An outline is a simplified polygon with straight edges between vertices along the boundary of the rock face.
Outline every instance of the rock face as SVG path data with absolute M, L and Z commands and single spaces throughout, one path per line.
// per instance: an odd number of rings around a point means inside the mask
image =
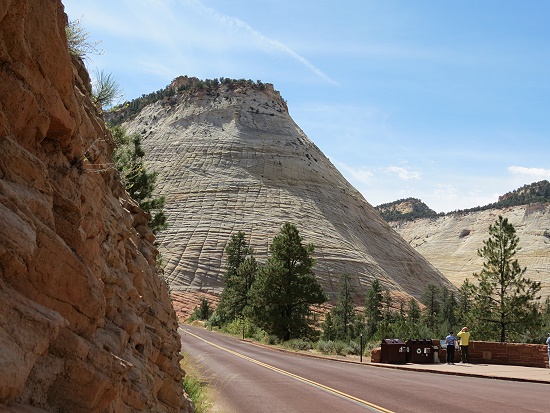
M 282 98 L 272 85 L 233 81 L 192 91 L 187 90 L 146 106 L 125 126 L 129 132 L 142 134 L 150 166 L 158 172 L 158 193 L 166 197 L 169 228 L 159 235 L 162 253 L 167 263 L 165 270 L 174 290 L 198 290 L 214 292 L 221 290 L 225 247 L 232 234 L 243 230 L 259 262 L 265 262 L 270 243 L 285 221 L 296 225 L 305 242 L 315 244 L 315 273 L 329 295 L 337 294 L 340 275 L 347 273 L 351 275 L 356 293 L 363 299 L 365 290 L 376 277 L 389 290 L 419 297 L 427 283 L 443 284 L 448 283 L 427 261 L 397 235 L 362 196 L 344 178 L 324 155 L 293 121 Z M 175 80 L 172 86 L 181 90 L 196 80 L 181 77 Z
M 156 274 L 154 238 L 146 228 L 146 217 L 126 194 L 112 167 L 112 142 L 97 109 L 90 101 L 90 80 L 82 63 L 69 55 L 65 33 L 67 19 L 60 0 L 4 0 L 0 5 L 0 407 L 10 411 L 87 412 L 185 412 L 190 410 L 182 389 L 177 322 L 165 284 Z
M 476 212 L 457 213 L 433 219 L 420 219 L 408 222 L 393 222 L 392 227 L 419 252 L 425 257 L 452 282 L 459 287 L 467 277 L 473 280 L 472 273 L 482 271 L 483 259 L 477 255 L 477 250 L 483 246 L 483 241 L 489 238 L 488 228 L 501 215 L 514 225 L 521 249 L 516 256 L 521 267 L 527 267 L 526 276 L 534 280 L 541 281 L 541 293 L 543 300 L 550 295 L 550 203 L 540 203 L 530 205 L 488 210 Z

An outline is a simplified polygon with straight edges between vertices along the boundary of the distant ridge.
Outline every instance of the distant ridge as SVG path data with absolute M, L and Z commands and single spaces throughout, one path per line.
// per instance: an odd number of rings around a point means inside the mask
M 421 201 L 411 198 L 382 205 L 377 207 L 381 214 L 397 232 L 451 281 L 458 288 L 467 278 L 472 279 L 472 274 L 483 269 L 483 260 L 477 253 L 489 235 L 488 230 L 500 214 L 513 224 L 519 238 L 520 249 L 516 257 L 522 267 L 527 267 L 526 275 L 530 278 L 541 282 L 541 295 L 543 300 L 550 295 L 550 183 L 546 180 L 523 186 L 500 197 L 497 202 L 481 207 L 441 214 L 435 217 Z M 417 212 L 413 214 L 407 214 L 414 206 Z
M 546 180 L 540 181 L 525 185 L 517 189 L 507 193 L 499 197 L 497 202 L 464 210 L 457 210 L 446 213 L 436 213 L 420 200 L 415 198 L 410 198 L 402 199 L 392 202 L 379 205 L 374 207 L 387 222 L 404 221 L 410 221 L 423 218 L 432 218 L 449 215 L 498 209 L 515 206 L 528 205 L 539 203 L 550 202 L 550 182 Z

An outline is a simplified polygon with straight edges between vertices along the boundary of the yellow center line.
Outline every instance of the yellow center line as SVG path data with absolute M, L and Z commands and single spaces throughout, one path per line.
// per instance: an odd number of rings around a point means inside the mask
M 386 413 L 394 413 L 394 412 L 377 405 L 345 393 L 338 390 L 322 384 L 297 375 L 262 362 L 216 344 L 201 337 L 187 330 L 183 330 L 188 334 L 214 347 L 266 368 L 279 373 L 319 388 L 342 397 L 364 405 L 376 410 L 376 411 Z

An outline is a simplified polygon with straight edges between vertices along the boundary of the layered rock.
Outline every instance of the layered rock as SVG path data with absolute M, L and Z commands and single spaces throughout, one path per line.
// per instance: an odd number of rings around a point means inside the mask
M 90 81 L 82 62 L 70 57 L 65 34 L 67 19 L 60 0 L 5 0 L 0 5 L 0 386 L 0 406 L 10 411 L 87 412 L 186 412 L 190 408 L 182 390 L 177 322 L 165 284 L 157 274 L 154 237 L 146 228 L 146 216 L 127 195 L 112 166 L 112 142 L 98 110 L 90 101 Z
M 221 290 L 225 247 L 232 234 L 243 230 L 260 263 L 266 260 L 270 243 L 284 222 L 292 222 L 297 226 L 305 242 L 315 244 L 315 273 L 329 295 L 335 295 L 338 289 L 340 276 L 346 272 L 351 275 L 356 293 L 363 299 L 365 291 L 376 277 L 386 289 L 419 297 L 427 283 L 450 284 L 439 272 L 389 227 L 356 189 L 352 187 L 319 149 L 293 121 L 282 98 L 272 85 L 239 81 L 213 82 L 202 88 L 187 88 L 198 81 L 181 77 L 175 80 L 172 87 L 176 94 L 147 105 L 131 120 L 124 123 L 129 132 L 142 134 L 150 166 L 158 172 L 158 193 L 166 197 L 169 228 L 158 236 L 166 265 L 165 271 L 174 290 L 198 290 L 216 292 Z
M 550 203 L 539 203 L 530 205 L 517 206 L 506 208 L 496 208 L 474 212 L 453 213 L 437 218 L 419 219 L 407 222 L 392 222 L 392 226 L 396 231 L 458 287 L 468 278 L 473 281 L 472 273 L 482 271 L 483 259 L 477 255 L 477 250 L 483 247 L 483 241 L 489 238 L 488 228 L 496 221 L 499 215 L 506 217 L 516 230 L 520 249 L 516 256 L 521 267 L 527 267 L 525 276 L 542 283 L 541 295 L 543 299 L 550 296 Z

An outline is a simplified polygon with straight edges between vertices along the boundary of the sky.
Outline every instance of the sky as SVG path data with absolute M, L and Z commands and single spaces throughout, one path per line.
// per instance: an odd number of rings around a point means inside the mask
M 166 87 L 176 76 L 187 75 L 202 79 L 227 78 L 259 80 L 273 85 L 287 102 L 291 117 L 372 206 L 410 197 L 419 198 L 438 213 L 496 203 L 498 196 L 533 182 L 550 178 L 550 1 L 544 0 L 433 0 L 291 0 L 62 0 L 70 20 L 79 19 L 102 54 L 89 54 L 85 61 L 89 71 L 111 73 L 121 87 L 126 101 Z

